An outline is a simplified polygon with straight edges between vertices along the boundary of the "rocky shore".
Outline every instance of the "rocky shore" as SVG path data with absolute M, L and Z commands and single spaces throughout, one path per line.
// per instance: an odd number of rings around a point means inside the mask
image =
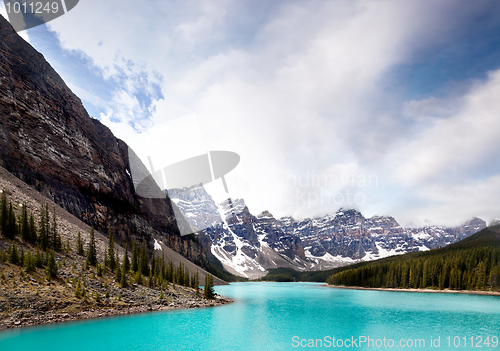
M 115 277 L 109 272 L 97 277 L 95 266 L 85 270 L 83 258 L 72 251 L 55 253 L 58 267 L 58 276 L 52 279 L 48 278 L 44 269 L 38 269 L 28 274 L 23 268 L 8 262 L 0 263 L 0 330 L 12 328 L 117 315 L 129 314 L 168 310 L 217 306 L 233 302 L 229 299 L 216 294 L 214 299 L 208 300 L 203 297 L 203 289 L 198 291 L 190 287 L 165 282 L 160 286 L 151 287 L 141 284 L 137 284 L 130 276 L 128 287 L 123 287 L 115 281 Z M 0 239 L 0 250 L 7 244 Z M 20 248 L 24 243 L 17 241 Z M 25 246 L 23 250 L 28 251 L 29 246 Z M 76 294 L 78 288 L 80 293 Z
M 27 310 L 14 312 L 11 316 L 0 321 L 0 330 L 11 328 L 25 327 L 37 325 L 89 319 L 100 318 L 112 316 L 152 312 L 157 311 L 164 311 L 178 309 L 184 309 L 219 306 L 232 302 L 230 299 L 217 295 L 214 300 L 206 300 L 201 298 L 194 300 L 168 302 L 166 301 L 153 304 L 139 305 L 133 305 L 121 304 L 114 307 L 110 307 L 92 308 L 88 310 L 77 312 L 57 313 L 51 312 L 39 314 L 32 314 L 32 310 Z

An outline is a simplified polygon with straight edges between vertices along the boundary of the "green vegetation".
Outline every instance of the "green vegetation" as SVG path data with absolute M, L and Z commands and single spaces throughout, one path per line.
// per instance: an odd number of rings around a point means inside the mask
M 297 281 L 308 282 L 325 282 L 330 275 L 352 268 L 354 266 L 346 266 L 333 269 L 322 271 L 310 271 L 300 272 L 295 270 L 291 268 L 284 268 L 268 269 L 268 274 L 258 280 L 262 281 L 291 282 Z
M 443 248 L 424 252 L 412 253 L 400 256 L 391 257 L 376 261 L 362 264 L 332 275 L 327 279 L 327 284 L 379 288 L 418 288 L 464 290 L 500 290 L 500 226 L 494 226 L 483 230 L 461 241 Z
M 105 256 L 104 266 L 109 268 L 113 273 L 117 267 L 118 262 L 115 259 L 115 255 L 114 242 L 112 230 L 110 229 L 109 233 L 108 250 L 107 254 Z
M 26 204 L 22 204 L 19 217 L 16 217 L 15 208 L 11 201 L 7 201 L 6 191 L 3 189 L 0 201 L 0 234 L 12 242 L 7 247 L 6 252 L 0 250 L 0 263 L 7 261 L 15 265 L 26 268 L 21 273 L 31 273 L 44 266 L 47 277 L 49 280 L 58 276 L 58 268 L 54 251 L 61 251 L 63 248 L 62 241 L 57 229 L 55 207 L 52 218 L 52 225 L 50 225 L 50 217 L 47 204 L 42 206 L 39 227 L 35 227 L 33 215 L 28 213 Z M 24 250 L 23 241 L 27 246 L 37 244 L 36 254 Z M 16 239 L 22 243 L 18 246 L 16 243 Z M 39 251 L 46 252 L 45 256 Z
M 340 285 L 387 288 L 415 288 L 477 290 L 500 290 L 500 226 L 488 228 L 461 241 L 441 249 L 424 252 L 411 253 L 400 256 L 394 256 L 371 262 L 364 262 L 324 271 L 300 272 L 290 268 L 269 269 L 267 275 L 258 280 L 265 281 L 288 282 L 300 281 L 311 282 L 326 282 L 333 285 Z
M 74 294 L 75 297 L 80 298 L 82 295 L 82 290 L 80 282 L 80 280 L 78 280 Z
M 205 275 L 204 290 L 204 297 L 207 299 L 213 299 L 214 297 L 213 279 L 213 275 L 209 273 Z
M 83 256 L 85 255 L 84 251 L 83 242 L 81 238 L 81 236 L 80 232 L 78 232 L 77 237 L 77 247 L 76 251 L 78 255 Z
M 16 207 L 7 199 L 6 192 L 2 191 L 0 199 L 0 235 L 9 241 L 4 250 L 0 250 L 0 263 L 7 262 L 23 268 L 22 274 L 36 273 L 37 268 L 43 269 L 48 281 L 58 276 L 58 264 L 63 265 L 67 264 L 64 257 L 71 249 L 68 242 L 63 248 L 61 237 L 58 232 L 55 208 L 51 217 L 47 205 L 42 205 L 38 226 L 34 224 L 34 216 L 28 212 L 25 204 L 19 209 L 20 215 L 16 216 Z M 182 262 L 175 266 L 172 261 L 165 262 L 164 256 L 157 258 L 154 254 L 149 260 L 145 239 L 141 244 L 140 252 L 138 252 L 136 241 L 132 241 L 132 260 L 129 260 L 128 246 L 125 242 L 125 251 L 121 264 L 114 243 L 113 235 L 111 231 L 107 249 L 105 253 L 103 262 L 99 262 L 96 246 L 94 228 L 92 227 L 90 233 L 90 238 L 86 251 L 80 232 L 77 233 L 76 252 L 79 256 L 86 256 L 82 266 L 86 270 L 91 269 L 93 277 L 104 278 L 110 270 L 111 275 L 122 288 L 129 287 L 129 277 L 133 276 L 136 284 L 145 284 L 151 288 L 168 288 L 168 284 L 190 287 L 198 291 L 199 279 L 198 273 L 191 275 Z M 76 284 L 74 293 L 76 297 L 85 297 L 85 289 L 79 279 L 72 284 Z M 213 277 L 211 276 L 210 283 L 213 287 Z M 36 245 L 36 253 L 32 246 Z M 90 268 L 95 266 L 95 270 Z
M 54 278 L 56 277 L 58 273 L 58 269 L 57 264 L 55 258 L 54 252 L 51 251 L 48 255 L 46 270 L 48 280 L 49 279 Z
M 94 229 L 95 228 L 91 227 L 90 236 L 90 240 L 88 245 L 87 254 L 86 265 L 95 266 L 97 265 L 97 252 L 95 244 Z

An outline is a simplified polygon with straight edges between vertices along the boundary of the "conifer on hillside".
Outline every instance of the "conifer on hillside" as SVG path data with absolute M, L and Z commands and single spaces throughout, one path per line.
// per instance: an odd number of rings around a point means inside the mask
M 57 224 L 56 211 L 54 206 L 53 210 L 52 225 L 50 228 L 50 244 L 51 248 L 55 251 L 58 251 L 62 249 L 62 240 L 60 235 L 57 230 Z M 47 220 L 48 218 L 48 206 L 47 208 Z
M 0 231 L 3 236 L 7 237 L 6 233 L 7 229 L 7 222 L 8 218 L 6 217 L 8 216 L 7 209 L 8 211 L 7 204 L 6 192 L 5 189 L 2 192 L 0 203 Z
M 37 238 L 42 250 L 45 251 L 48 249 L 49 245 L 49 237 L 48 230 L 49 232 L 48 213 L 48 207 L 44 205 L 42 205 L 40 213 L 40 219 L 38 229 L 38 234 Z
M 54 252 L 52 251 L 50 251 L 50 252 L 48 255 L 46 271 L 48 280 L 49 279 L 54 278 L 58 275 L 58 269 L 57 264 L 55 258 Z
M 132 244 L 132 254 L 131 265 L 131 269 L 133 272 L 137 272 L 139 268 L 138 267 L 138 253 L 136 241 L 137 240 L 133 239 Z
M 140 256 L 139 259 L 139 269 L 144 276 L 149 276 L 149 265 L 147 252 L 146 248 L 145 241 L 144 239 L 141 246 Z
M 110 268 L 111 272 L 114 272 L 117 265 L 117 261 L 115 259 L 115 255 L 114 242 L 112 230 L 110 228 L 109 233 L 108 250 L 107 255 L 107 259 L 108 267 Z
M 78 255 L 84 256 L 84 251 L 83 240 L 82 242 L 80 231 L 79 231 L 77 235 L 77 238 L 76 251 Z
M 125 251 L 124 254 L 122 266 L 123 266 L 123 270 L 126 272 L 130 271 L 130 265 L 131 267 L 130 261 L 128 255 L 128 243 L 125 243 L 124 250 Z
M 204 297 L 207 299 L 213 299 L 214 297 L 213 281 L 213 277 L 212 274 L 208 273 L 207 273 L 205 277 L 204 292 Z
M 21 235 L 22 239 L 29 242 L 31 238 L 30 237 L 30 232 L 28 216 L 26 204 L 23 204 L 21 210 L 21 218 L 20 222 L 21 226 Z
M 86 262 L 87 264 L 92 266 L 96 266 L 97 262 L 97 255 L 95 242 L 94 233 L 94 229 L 95 228 L 91 227 L 90 236 L 90 240 L 88 246 L 87 254 L 87 258 Z

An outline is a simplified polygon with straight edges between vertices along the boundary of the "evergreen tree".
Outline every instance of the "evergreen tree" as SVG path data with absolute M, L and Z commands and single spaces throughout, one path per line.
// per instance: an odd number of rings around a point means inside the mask
M 16 265 L 19 264 L 20 259 L 17 250 L 16 245 L 13 243 L 9 251 L 9 260 L 11 263 Z
M 126 288 L 128 285 L 127 274 L 128 270 L 126 268 L 126 257 L 125 255 L 123 260 L 121 277 L 120 284 L 122 288 Z M 126 251 L 125 250 L 125 254 L 126 256 Z M 127 259 L 128 261 L 128 258 Z
M 76 296 L 74 297 L 80 298 L 81 296 L 81 287 L 80 280 L 78 280 L 75 291 L 74 295 Z
M 42 254 L 41 254 L 39 249 L 37 247 L 37 250 L 34 261 L 35 267 L 40 268 L 42 267 L 44 263 L 44 259 Z
M 107 262 L 111 272 L 114 272 L 118 262 L 115 259 L 115 255 L 114 242 L 112 230 L 110 228 L 109 233 L 108 247 L 107 258 Z
M 147 250 L 146 249 L 145 241 L 144 239 L 141 246 L 141 250 L 139 260 L 139 268 L 141 271 L 142 275 L 147 276 L 149 275 L 149 271 L 150 271 L 149 267 Z
M 38 237 L 38 241 L 40 245 L 42 250 L 45 251 L 47 250 L 49 246 L 48 227 L 48 211 L 46 206 L 42 205 L 40 217 L 39 230 Z
M 19 263 L 17 263 L 21 266 L 25 265 L 24 264 L 25 255 L 23 246 L 21 246 L 21 250 L 19 256 Z
M 117 269 L 121 269 L 119 256 L 118 254 L 118 250 L 116 250 L 115 253 L 115 265 Z
M 115 280 L 117 283 L 121 283 L 122 277 L 122 271 L 119 264 L 118 264 L 116 268 L 115 266 Z
M 196 290 L 196 296 L 200 295 L 199 294 L 199 273 L 197 269 L 196 275 L 194 277 L 194 287 Z
M 62 240 L 60 235 L 57 230 L 57 224 L 56 211 L 54 206 L 53 208 L 53 223 L 50 229 L 51 245 L 51 246 L 54 251 L 58 251 L 62 249 Z M 48 207 L 47 206 L 47 210 L 48 212 Z
M 125 249 L 123 260 L 123 264 L 122 264 L 124 272 L 126 272 L 130 271 L 130 267 L 131 267 L 130 261 L 128 255 L 128 243 L 125 243 L 124 251 Z
M 77 254 L 83 256 L 85 254 L 84 251 L 83 241 L 82 241 L 80 232 L 78 232 L 77 237 Z
M 7 209 L 8 210 L 7 204 L 6 193 L 5 188 L 2 192 L 0 204 L 0 231 L 6 238 L 8 215 Z
M 174 268 L 172 260 L 170 260 L 168 266 L 166 270 L 166 280 L 170 282 L 174 283 Z
M 213 276 L 209 273 L 207 273 L 205 277 L 204 292 L 204 297 L 207 299 L 212 299 L 214 298 L 213 281 Z
M 21 235 L 22 239 L 28 242 L 31 241 L 30 234 L 29 221 L 28 219 L 27 208 L 25 204 L 23 204 L 21 210 Z
M 184 278 L 184 280 L 183 285 L 187 287 L 190 286 L 190 278 L 189 271 L 187 267 L 185 267 Z
M 26 273 L 29 273 L 35 271 L 35 260 L 33 256 L 30 251 L 28 251 L 25 256 L 24 261 L 24 266 L 26 270 Z
M 132 256 L 131 265 L 131 269 L 133 272 L 137 272 L 138 270 L 138 252 L 137 248 L 136 241 L 137 240 L 133 239 L 132 246 Z
M 160 264 L 160 274 L 162 278 L 162 282 L 164 280 L 166 280 L 166 266 L 164 256 L 164 251 L 162 248 L 162 258 Z
M 138 284 L 142 284 L 142 275 L 140 270 L 139 270 L 135 273 L 134 278 L 135 282 Z
M 153 250 L 152 257 L 150 263 L 150 267 L 151 273 L 154 277 L 155 274 L 156 266 L 156 263 L 155 254 Z
M 32 243 L 36 243 L 37 241 L 37 230 L 35 225 L 34 220 L 33 214 L 30 213 L 29 220 L 29 241 Z
M 48 280 L 49 279 L 54 278 L 56 277 L 58 273 L 58 269 L 57 264 L 55 260 L 55 256 L 53 251 L 50 251 L 50 252 L 48 255 L 46 271 Z
M 152 270 L 150 270 L 148 280 L 148 286 L 149 288 L 153 288 L 153 279 L 154 279 L 152 274 Z
M 97 253 L 95 244 L 94 231 L 93 225 L 91 228 L 90 235 L 90 240 L 88 246 L 87 254 L 87 258 L 86 262 L 87 264 L 92 266 L 96 266 L 97 262 Z
M 12 202 L 10 200 L 7 216 L 7 220 L 6 229 L 4 233 L 5 237 L 12 240 L 17 235 L 16 217 L 14 213 Z

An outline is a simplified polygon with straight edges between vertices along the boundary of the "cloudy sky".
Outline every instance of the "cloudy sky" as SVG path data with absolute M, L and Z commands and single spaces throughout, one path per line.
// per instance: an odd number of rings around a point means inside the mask
M 500 214 L 500 1 L 345 1 L 309 0 L 133 1 L 82 0 L 71 12 L 46 24 L 20 33 L 43 55 L 82 100 L 90 115 L 101 120 L 143 157 L 151 156 L 156 169 L 211 150 L 229 150 L 241 155 L 240 164 L 225 177 L 231 197 L 243 198 L 254 215 L 266 209 L 277 217 L 290 215 L 301 218 L 336 212 L 340 207 L 356 208 L 366 216 L 391 215 L 404 225 L 440 224 L 457 225 L 477 215 L 488 222 Z M 220 179 L 206 187 L 218 201 L 226 196 Z

